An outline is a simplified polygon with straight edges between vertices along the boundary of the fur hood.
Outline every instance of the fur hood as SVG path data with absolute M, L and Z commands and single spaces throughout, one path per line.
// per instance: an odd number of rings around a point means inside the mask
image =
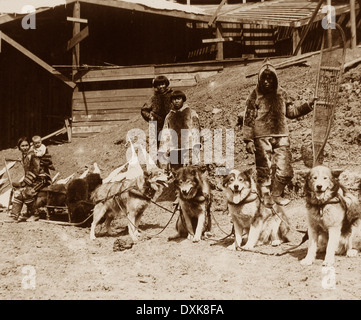
M 273 76 L 275 81 L 274 92 L 277 92 L 278 88 L 278 78 L 276 70 L 274 66 L 270 63 L 269 59 L 266 59 L 261 67 L 261 68 L 258 74 L 258 81 L 257 88 L 259 92 L 264 93 L 265 91 L 263 87 L 262 88 L 261 78 L 265 71 L 267 71 L 271 72 Z

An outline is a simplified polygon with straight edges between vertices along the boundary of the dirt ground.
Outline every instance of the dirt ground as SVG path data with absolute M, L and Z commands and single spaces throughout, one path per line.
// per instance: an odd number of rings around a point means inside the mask
M 5 211 L 0 212 L 0 300 L 52 299 L 151 300 L 215 300 L 270 299 L 293 300 L 346 299 L 357 300 L 361 298 L 361 253 L 353 258 L 338 256 L 333 270 L 322 268 L 322 253 L 310 267 L 301 266 L 300 261 L 306 254 L 307 242 L 291 253 L 276 255 L 301 242 L 302 235 L 293 230 L 291 243 L 277 247 L 265 246 L 257 247 L 258 252 L 231 251 L 226 248 L 232 241 L 232 237 L 220 242 L 231 230 L 230 217 L 222 211 L 226 207 L 220 191 L 213 190 L 215 200 L 212 206 L 213 226 L 213 237 L 196 244 L 189 241 L 167 241 L 168 236 L 174 234 L 176 217 L 174 217 L 167 228 L 163 229 L 171 217 L 171 213 L 152 204 L 146 211 L 141 221 L 140 227 L 146 237 L 130 249 L 122 251 L 113 251 L 113 245 L 116 239 L 128 239 L 125 217 L 112 223 L 116 234 L 112 236 L 102 236 L 94 240 L 89 240 L 89 228 L 84 228 L 56 225 L 40 222 L 9 224 L 2 222 L 6 215 Z M 257 81 L 256 77 L 248 78 L 244 76 L 257 70 L 261 64 L 232 67 L 188 90 L 187 95 L 189 103 L 199 113 L 202 128 L 235 128 L 235 165 L 255 166 L 253 158 L 245 154 L 240 129 L 237 125 L 237 115 L 244 111 L 244 102 Z M 360 121 L 361 115 L 360 101 L 361 65 L 344 74 L 333 128 L 326 149 L 325 164 L 333 168 L 342 168 L 348 173 L 343 179 L 354 192 L 358 192 L 361 173 L 359 162 L 361 139 Z M 92 169 L 94 161 L 98 164 L 103 178 L 126 161 L 126 133 L 133 128 L 146 129 L 146 123 L 138 116 L 121 127 L 84 139 L 78 139 L 70 143 L 48 145 L 55 165 L 62 179 L 73 173 L 79 175 L 87 168 Z M 309 99 L 314 89 L 317 60 L 317 55 L 309 60 L 307 65 L 279 70 L 280 84 L 298 99 Z M 289 121 L 295 170 L 307 170 L 301 158 L 301 147 L 310 138 L 312 115 L 307 115 L 301 119 Z M 286 208 L 292 227 L 306 231 L 306 213 L 301 189 L 295 187 L 299 182 L 297 177 L 295 183 L 287 192 L 293 200 Z M 0 156 L 19 157 L 19 151 L 15 149 L 0 150 Z M 350 61 L 360 56 L 360 49 L 349 51 L 346 60 Z M 11 171 L 14 178 L 22 176 L 21 167 L 14 167 Z M 361 251 L 361 236 L 357 235 L 354 242 L 355 248 Z M 172 210 L 172 203 L 166 200 L 162 205 Z M 220 178 L 211 174 L 210 179 L 216 184 Z

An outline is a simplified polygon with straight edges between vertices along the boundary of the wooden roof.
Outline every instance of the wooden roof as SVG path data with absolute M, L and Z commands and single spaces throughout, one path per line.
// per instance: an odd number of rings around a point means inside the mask
M 222 22 L 244 23 L 281 26 L 298 27 L 307 24 L 317 6 L 318 1 L 296 0 L 272 0 L 274 1 L 269 1 L 253 3 L 237 4 L 229 5 L 226 4 L 220 8 L 216 20 Z M 336 16 L 350 10 L 349 4 L 336 4 L 335 6 Z M 217 10 L 218 6 L 202 6 L 202 7 L 206 13 L 213 14 Z M 325 15 L 322 11 L 322 6 L 314 21 L 318 21 L 323 19 Z
M 262 2 L 238 4 L 226 4 L 219 8 L 219 5 L 192 5 L 190 6 L 163 0 L 154 0 L 150 1 L 144 0 L 80 0 L 79 3 L 98 5 L 153 14 L 170 16 L 178 18 L 182 18 L 195 21 L 208 22 L 213 18 L 216 11 L 218 11 L 215 21 L 227 23 L 238 23 L 257 24 L 278 26 L 299 27 L 307 24 L 315 9 L 318 1 L 297 0 L 274 0 Z M 0 14 L 0 24 L 22 17 L 24 15 Z M 334 4 L 337 15 L 350 11 L 350 4 Z M 322 6 L 314 21 L 322 20 L 325 15 L 322 11 Z M 65 0 L 68 5 L 77 0 Z M 37 12 L 50 9 L 48 8 L 38 8 Z M 356 8 L 360 7 L 357 2 Z

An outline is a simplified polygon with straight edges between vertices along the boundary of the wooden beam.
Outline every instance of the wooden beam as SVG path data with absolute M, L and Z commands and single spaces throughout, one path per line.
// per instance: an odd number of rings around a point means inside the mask
M 299 41 L 297 46 L 294 51 L 293 55 L 297 55 L 301 47 L 301 46 L 305 39 L 309 31 L 311 26 L 315 19 L 321 6 L 323 2 L 323 0 L 320 0 L 317 5 L 306 27 L 306 28 L 301 36 L 300 41 Z
M 76 87 L 76 83 L 75 83 L 59 72 L 55 69 L 39 58 L 27 49 L 8 36 L 4 33 L 2 31 L 2 40 L 6 41 L 7 43 L 19 51 L 34 62 L 47 71 L 62 81 L 69 86 L 74 89 Z
M 227 37 L 229 38 L 218 38 L 208 39 L 204 39 L 203 38 L 202 43 L 215 43 L 220 42 L 233 41 L 233 38 L 231 37 Z
M 332 48 L 332 31 L 330 27 L 327 30 L 327 48 Z M 328 23 L 331 23 L 332 19 L 331 13 L 329 13 L 329 11 L 331 7 L 331 0 L 327 0 L 327 4 L 328 8 L 327 17 L 326 15 L 327 21 L 331 15 L 331 21 L 328 21 Z
M 169 16 L 173 17 L 199 21 L 208 22 L 211 16 L 210 14 L 195 13 L 177 10 L 167 10 L 152 8 L 145 5 L 140 4 L 132 2 L 121 1 L 115 0 L 83 0 L 79 1 L 89 4 L 94 4 L 109 7 L 111 7 L 128 10 L 140 12 L 152 14 L 156 14 L 164 16 Z
M 73 17 L 67 17 L 67 21 L 75 22 L 80 23 L 88 23 L 88 19 L 77 18 Z
M 355 0 L 350 0 L 350 15 L 351 33 L 351 49 L 357 48 L 356 47 L 357 43 L 356 34 L 357 34 L 356 27 L 356 8 Z
M 78 42 L 73 48 L 72 57 L 72 66 L 73 64 L 72 73 L 72 79 L 74 82 L 74 77 L 77 72 L 76 67 L 74 67 L 80 65 L 80 46 Z M 80 5 L 79 1 L 78 1 L 74 3 L 73 13 L 73 17 L 76 18 L 80 18 Z M 73 37 L 77 37 L 76 36 L 80 31 L 80 24 L 78 23 L 73 22 Z
M 223 60 L 224 56 L 223 51 L 223 42 L 217 42 L 216 46 L 217 46 L 216 60 Z M 221 23 L 217 23 L 216 28 L 216 38 L 220 38 L 219 39 L 223 38 L 222 35 L 222 28 Z
M 72 128 L 71 128 L 69 119 L 65 119 L 65 127 L 67 132 L 68 138 L 68 139 L 69 144 L 72 140 Z
M 349 69 L 350 68 L 354 67 L 359 64 L 361 63 L 361 58 L 356 58 L 358 59 L 355 59 L 347 63 L 345 63 L 344 68 L 345 71 Z
M 89 33 L 89 29 L 87 25 L 84 29 L 83 29 L 78 33 L 71 39 L 68 41 L 67 46 L 67 51 L 69 50 L 80 43 L 81 41 L 87 37 L 88 37 Z
M 223 6 L 226 2 L 228 0 L 222 0 L 221 2 L 215 11 L 208 23 L 209 28 L 213 24 L 217 17 L 219 12 Z
M 50 134 L 43 137 L 42 136 L 42 141 L 46 140 L 47 139 L 56 135 L 67 133 L 67 131 L 65 127 L 62 128 Z
M 293 28 L 292 33 L 292 43 L 295 54 L 293 55 L 300 55 L 301 53 L 301 51 L 300 50 L 296 50 L 300 41 L 300 32 L 299 28 Z

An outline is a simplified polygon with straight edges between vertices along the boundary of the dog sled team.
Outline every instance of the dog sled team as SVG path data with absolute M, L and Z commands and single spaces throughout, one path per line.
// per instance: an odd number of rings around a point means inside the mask
M 198 114 L 186 103 L 186 95 L 181 91 L 173 91 L 169 86 L 169 80 L 164 76 L 158 76 L 153 80 L 154 94 L 141 110 L 142 117 L 147 121 L 156 122 L 155 133 L 158 138 L 158 163 L 150 162 L 145 171 L 136 163 L 132 166 L 130 160 L 127 173 L 118 179 L 100 179 L 99 173 L 88 174 L 87 178 L 71 180 L 66 189 L 61 190 L 69 210 L 79 221 L 92 210 L 92 222 L 90 228 L 90 239 L 96 239 L 96 226 L 104 220 L 105 229 L 110 233 L 111 221 L 122 215 L 127 217 L 129 234 L 133 241 L 139 241 L 139 225 L 142 215 L 151 203 L 155 201 L 172 182 L 175 187 L 176 200 L 174 204 L 179 213 L 174 236 L 168 239 L 185 238 L 197 243 L 211 233 L 212 211 L 212 191 L 206 172 L 196 165 L 186 165 L 181 161 L 184 149 L 180 139 L 174 139 L 167 129 L 171 129 L 180 137 L 182 129 L 200 129 Z M 287 120 L 297 118 L 312 112 L 315 98 L 308 103 L 297 104 L 279 84 L 275 68 L 267 60 L 261 68 L 258 77 L 258 83 L 247 99 L 242 128 L 246 151 L 255 157 L 255 168 L 243 168 L 241 163 L 223 177 L 222 190 L 232 222 L 234 242 L 228 249 L 254 250 L 257 245 L 266 244 L 276 246 L 289 241 L 290 225 L 285 209 L 290 201 L 284 197 L 284 188 L 293 178 L 292 158 Z M 333 265 L 336 254 L 356 255 L 358 251 L 352 247 L 352 237 L 361 218 L 361 210 L 357 197 L 344 188 L 330 168 L 322 165 L 317 165 L 310 169 L 305 179 L 305 207 L 308 223 L 308 252 L 300 264 L 311 265 L 314 261 L 318 250 L 325 250 L 324 265 Z M 11 216 L 13 220 L 22 220 L 21 207 L 26 204 L 31 215 L 35 215 L 36 204 L 41 205 L 39 197 L 42 188 L 50 185 L 45 168 L 52 164 L 47 155 L 45 163 L 40 161 L 47 150 L 28 152 L 30 142 L 22 140 L 18 146 L 23 155 L 25 177 L 20 186 L 13 182 L 15 188 Z M 202 145 L 191 145 L 192 155 L 199 156 Z

